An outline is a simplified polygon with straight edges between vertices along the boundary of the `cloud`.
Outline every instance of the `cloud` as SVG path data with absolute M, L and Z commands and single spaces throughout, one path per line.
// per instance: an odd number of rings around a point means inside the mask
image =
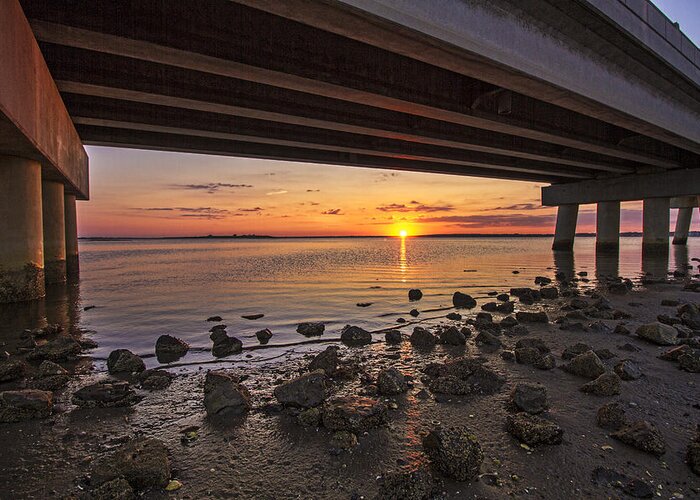
M 174 188 L 179 189 L 195 190 L 200 191 L 205 191 L 209 194 L 213 194 L 217 192 L 221 189 L 232 189 L 247 188 L 251 188 L 254 186 L 247 184 L 237 184 L 214 182 L 215 183 L 195 184 L 177 184 L 173 185 Z
M 418 202 L 412 201 L 409 205 L 392 203 L 393 204 L 382 205 L 375 208 L 378 210 L 384 212 L 423 212 L 427 213 L 445 211 L 453 211 L 454 207 L 450 204 L 440 205 L 416 204 Z
M 260 212 L 264 210 L 262 207 L 256 206 L 258 207 L 248 208 L 240 208 L 239 207 L 238 212 Z
M 536 210 L 547 209 L 551 209 L 551 207 L 547 207 L 543 206 L 533 203 L 519 203 L 521 204 L 516 204 L 505 206 L 501 206 L 490 209 L 485 209 L 485 211 L 491 210 L 495 210 L 524 211 Z
M 176 218 L 180 217 L 206 219 L 206 220 L 223 219 L 231 214 L 230 210 L 211 207 L 150 207 L 146 208 L 136 208 L 133 210 L 159 212 L 169 212 L 173 214 L 172 216 L 166 218 Z
M 307 189 L 306 192 L 320 192 L 320 189 Z
M 321 214 L 328 215 L 344 215 L 341 213 L 341 209 L 337 208 L 339 209 L 331 209 L 321 212 Z
M 380 174 L 375 178 L 375 182 L 385 182 L 391 179 L 399 176 L 399 172 L 384 172 Z
M 540 226 L 545 227 L 553 225 L 556 218 L 554 214 L 531 215 L 525 214 L 493 214 L 491 215 L 442 216 L 440 217 L 429 217 L 416 219 L 416 222 L 423 223 L 448 223 L 459 227 L 470 228 L 513 227 L 529 227 Z
M 280 189 L 280 190 L 271 191 L 266 193 L 266 195 L 280 195 L 288 193 L 288 192 L 289 191 Z

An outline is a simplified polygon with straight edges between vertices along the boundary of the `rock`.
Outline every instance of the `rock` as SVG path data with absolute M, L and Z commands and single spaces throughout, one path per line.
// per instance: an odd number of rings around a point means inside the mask
M 700 373 L 700 349 L 689 349 L 678 357 L 679 367 L 683 370 L 693 373 Z
M 626 344 L 618 345 L 617 347 L 618 349 L 629 352 L 639 352 L 641 349 L 632 344 L 628 343 L 624 343 Z
M 598 409 L 596 418 L 597 424 L 600 427 L 611 430 L 618 430 L 624 426 L 627 422 L 624 409 L 620 403 L 614 402 L 602 406 Z
M 422 327 L 415 327 L 410 339 L 411 344 L 415 347 L 421 349 L 430 349 L 434 347 L 439 339 L 435 335 L 426 329 Z
M 461 292 L 455 292 L 453 295 L 453 303 L 454 307 L 459 308 L 466 308 L 470 309 L 476 307 L 477 304 L 475 299 L 469 295 Z
M 72 403 L 83 408 L 100 408 L 123 407 L 130 406 L 139 401 L 139 398 L 130 386 L 128 382 L 104 380 L 81 388 L 72 395 Z
M 74 359 L 81 353 L 81 346 L 74 338 L 68 335 L 61 335 L 46 343 L 35 348 L 28 356 L 29 359 L 41 360 L 46 359 L 53 361 L 65 361 Z
M 618 362 L 614 369 L 615 372 L 622 380 L 627 381 L 635 380 L 639 379 L 642 375 L 642 371 L 637 364 L 630 360 L 623 360 Z
M 691 469 L 695 474 L 700 475 L 700 426 L 699 424 L 696 431 L 696 435 L 693 440 L 688 446 L 686 456 L 686 460 Z
M 281 404 L 289 406 L 304 407 L 312 407 L 320 405 L 328 396 L 326 384 L 326 376 L 324 370 L 318 370 L 302 375 L 278 386 L 274 390 L 274 395 Z
M 223 357 L 242 352 L 242 342 L 237 338 L 232 336 L 228 336 L 224 330 L 217 330 L 211 333 L 210 338 L 213 341 L 212 352 L 213 357 Z
M 687 345 L 682 345 L 677 347 L 670 349 L 658 356 L 660 359 L 668 361 L 678 361 L 679 357 L 684 354 L 688 353 L 693 349 Z
M 351 449 L 358 445 L 358 441 L 357 437 L 354 433 L 347 431 L 338 431 L 333 434 L 331 438 L 330 443 L 333 448 L 345 450 Z
M 588 325 L 588 329 L 593 332 L 600 333 L 612 333 L 612 328 L 608 326 L 608 325 L 601 321 L 596 321 L 594 322 L 593 322 Z
M 512 435 L 520 441 L 530 446 L 535 446 L 543 444 L 551 445 L 562 443 L 563 431 L 556 423 L 537 416 L 526 413 L 519 413 L 514 415 L 508 415 L 506 423 L 506 430 Z
M 589 303 L 586 299 L 579 297 L 575 297 L 569 302 L 569 306 L 573 309 L 580 309 L 580 310 L 588 308 L 590 304 Z
M 454 325 L 442 331 L 440 335 L 440 343 L 449 345 L 453 345 L 457 346 L 466 344 L 466 336 L 458 329 Z
M 0 392 L 0 423 L 18 422 L 31 419 L 48 417 L 51 413 L 53 406 L 53 401 L 51 392 L 32 389 L 25 389 L 21 390 L 13 390 Z
M 48 360 L 44 360 L 40 365 L 37 372 L 37 376 L 41 378 L 59 375 L 67 375 L 68 371 L 64 368 L 56 363 Z
M 496 299 L 502 302 L 506 302 L 509 301 L 510 297 L 510 295 L 506 293 L 503 293 L 496 296 Z
M 543 355 L 539 358 L 535 360 L 532 364 L 535 368 L 542 370 L 550 370 L 556 368 L 556 359 L 553 354 L 549 353 Z
M 499 303 L 495 302 L 490 302 L 483 304 L 481 307 L 482 310 L 488 312 L 496 312 L 499 305 Z
M 552 281 L 550 278 L 542 276 L 537 276 L 534 281 L 536 285 L 547 285 L 551 283 Z
M 222 317 L 218 316 L 212 316 L 206 319 L 207 322 L 220 322 L 223 320 Z
M 140 374 L 139 379 L 142 388 L 148 390 L 161 390 L 167 388 L 173 380 L 173 376 L 169 371 L 158 369 L 151 369 L 145 371 Z
M 658 456 L 663 455 L 666 450 L 666 446 L 664 438 L 654 425 L 646 421 L 636 421 L 626 425 L 614 433 L 610 434 L 611 437 L 645 452 Z
M 184 356 L 188 351 L 190 347 L 188 343 L 180 339 L 170 335 L 162 335 L 156 340 L 155 350 L 157 359 L 161 363 L 169 363 L 177 360 Z
M 315 356 L 309 365 L 308 369 L 310 372 L 318 370 L 322 370 L 329 376 L 335 373 L 339 362 L 339 358 L 338 354 L 339 350 L 338 346 L 328 346 L 325 350 Z
M 565 360 L 570 360 L 581 354 L 583 354 L 589 351 L 592 351 L 592 347 L 586 344 L 582 343 L 578 343 L 571 346 L 567 346 L 562 353 L 561 357 Z
M 306 322 L 298 324 L 296 331 L 301 334 L 308 337 L 311 336 L 319 336 L 323 334 L 325 329 L 325 324 L 318 322 Z
M 415 308 L 411 310 L 410 309 L 409 313 L 412 317 L 416 317 L 419 316 L 420 312 L 416 309 Z
M 623 491 L 630 496 L 637 498 L 651 498 L 654 496 L 655 490 L 651 485 L 640 479 L 634 479 L 623 485 Z
M 107 360 L 107 366 L 110 374 L 121 373 L 139 373 L 145 370 L 145 365 L 142 359 L 127 349 L 117 349 L 110 353 Z
M 419 465 L 394 472 L 383 474 L 382 480 L 376 500 L 428 500 L 432 497 L 435 487 L 435 483 L 432 475 L 428 467 Z
M 36 389 L 44 391 L 56 391 L 66 386 L 70 382 L 70 377 L 67 370 L 52 361 L 44 360 L 39 367 L 35 378 L 28 383 L 28 387 L 32 389 Z
M 537 414 L 547 410 L 548 407 L 546 387 L 520 383 L 516 387 L 512 395 L 513 401 L 516 407 L 531 414 Z
M 517 362 L 521 364 L 532 365 L 538 361 L 542 357 L 542 353 L 540 353 L 537 349 L 528 347 L 515 348 L 515 357 Z
M 255 313 L 257 314 L 243 315 L 240 317 L 247 320 L 255 320 L 260 319 L 264 317 L 264 314 L 260 313 Z
M 152 438 L 136 438 L 123 445 L 111 455 L 98 461 L 92 472 L 91 481 L 94 485 L 101 485 L 118 478 L 124 478 L 134 490 L 141 491 L 150 488 L 162 488 L 168 484 L 170 477 L 170 466 L 167 447 L 159 440 Z
M 23 360 L 10 358 L 5 360 L 0 361 L 0 382 L 7 382 L 20 379 L 26 375 L 28 367 L 26 363 Z
M 657 322 L 646 324 L 639 326 L 635 333 L 639 337 L 649 341 L 658 345 L 676 345 L 678 342 L 678 333 L 676 329 L 670 326 Z
M 453 312 L 446 314 L 446 319 L 455 321 L 459 321 L 462 319 L 462 315 L 458 313 L 454 312 Z
M 317 427 L 321 424 L 322 414 L 320 407 L 312 407 L 304 410 L 300 412 L 297 418 L 300 424 L 307 427 Z
M 370 429 L 377 427 L 386 423 L 388 418 L 386 404 L 381 401 L 375 399 L 359 396 L 348 396 L 326 402 L 323 409 L 323 425 L 328 429 L 334 431 L 348 431 L 356 434 L 360 434 Z
M 246 387 L 238 383 L 237 379 L 223 371 L 211 371 L 206 374 L 204 389 L 204 405 L 209 416 L 236 416 L 245 414 L 250 410 L 251 406 L 250 395 Z
M 450 478 L 460 481 L 466 481 L 474 479 L 479 473 L 484 456 L 480 445 L 478 441 L 468 428 L 461 426 L 452 426 L 454 427 L 438 428 L 433 430 L 423 438 L 423 449 L 433 465 L 440 473 Z
M 487 331 L 482 331 L 476 336 L 475 341 L 476 343 L 493 347 L 501 347 L 502 343 L 498 337 L 492 334 Z
M 624 295 L 628 293 L 629 289 L 625 283 L 611 283 L 609 284 L 608 285 L 608 290 L 611 294 L 618 295 Z
M 397 369 L 392 367 L 380 371 L 377 378 L 377 387 L 380 394 L 385 395 L 394 395 L 406 392 L 408 388 L 404 375 Z
M 223 330 L 225 331 L 227 327 L 227 325 L 223 324 L 213 325 L 209 330 L 209 332 L 213 333 L 219 330 Z
M 485 394 L 491 394 L 498 391 L 505 382 L 504 378 L 489 368 L 483 365 L 483 361 L 473 358 L 461 357 L 442 364 L 432 363 L 425 368 L 425 373 L 432 378 L 428 386 L 431 391 L 438 393 L 460 395 L 476 393 Z
M 356 326 L 346 325 L 341 332 L 341 341 L 346 344 L 352 346 L 357 346 L 369 344 L 372 342 L 372 336 L 370 332 L 361 328 Z
M 403 342 L 403 336 L 400 330 L 390 330 L 385 333 L 385 339 L 387 344 L 391 344 L 395 345 Z
M 255 335 L 260 344 L 267 344 L 272 337 L 273 336 L 272 332 L 268 329 L 263 329 L 258 331 L 257 331 Z
M 499 324 L 502 328 L 512 328 L 518 325 L 518 323 L 516 319 L 512 316 L 507 316 L 501 320 Z
M 575 357 L 567 364 L 563 366 L 564 370 L 575 375 L 585 377 L 590 379 L 594 379 L 605 373 L 605 368 L 602 362 L 596 354 L 592 351 L 588 351 Z
M 137 498 L 136 494 L 130 484 L 124 478 L 120 477 L 106 482 L 91 491 L 90 498 L 96 500 L 133 500 Z
M 511 362 L 516 360 L 515 353 L 514 351 L 505 350 L 500 353 L 500 357 L 504 360 L 507 361 L 511 361 Z
M 619 376 L 613 372 L 606 372 L 595 379 L 587 383 L 580 387 L 581 392 L 604 396 L 610 396 L 620 394 L 621 382 Z
M 454 376 L 446 375 L 431 379 L 427 385 L 430 391 L 438 394 L 461 395 L 466 395 L 472 393 L 472 386 L 466 381 Z
M 543 287 L 540 291 L 540 293 L 543 299 L 551 300 L 556 299 L 559 297 L 559 293 L 557 288 L 555 287 Z
M 419 289 L 410 289 L 408 292 L 408 297 L 410 301 L 417 301 L 421 299 L 423 295 L 422 291 Z
M 631 333 L 629 329 L 624 325 L 624 324 L 621 323 L 617 324 L 613 331 L 614 334 L 623 335 L 630 335 Z
M 521 348 L 529 347 L 537 349 L 540 353 L 544 354 L 550 352 L 549 348 L 544 341 L 538 338 L 525 338 L 517 341 L 516 345 L 516 349 Z
M 510 314 L 514 311 L 515 305 L 515 303 L 511 301 L 507 301 L 497 305 L 496 310 L 496 312 L 504 314 Z
M 608 349 L 606 348 L 604 349 L 598 349 L 594 350 L 594 351 L 598 357 L 602 360 L 608 360 L 612 359 L 616 357 L 617 356 Z
M 548 319 L 547 314 L 543 311 L 533 312 L 520 311 L 516 313 L 516 318 L 518 322 L 523 323 L 548 323 Z

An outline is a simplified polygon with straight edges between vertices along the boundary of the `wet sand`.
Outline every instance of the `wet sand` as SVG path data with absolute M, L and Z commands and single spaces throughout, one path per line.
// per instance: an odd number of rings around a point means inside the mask
M 118 449 L 132 436 L 156 437 L 168 447 L 172 478 L 181 482 L 183 487 L 171 493 L 159 488 L 144 491 L 144 498 L 345 498 L 376 498 L 387 473 L 430 465 L 421 440 L 435 426 L 464 425 L 476 436 L 485 456 L 477 479 L 461 483 L 433 471 L 436 498 L 503 498 L 507 496 L 554 499 L 569 498 L 626 498 L 622 489 L 592 479 L 596 467 L 604 467 L 647 484 L 658 498 L 700 498 L 700 479 L 685 462 L 686 450 L 700 422 L 699 374 L 679 370 L 678 364 L 656 357 L 667 349 L 628 334 L 561 330 L 554 321 L 571 298 L 562 297 L 525 306 L 516 301 L 516 311 L 547 311 L 549 324 L 527 323 L 528 336 L 500 335 L 503 349 L 477 345 L 475 329 L 464 347 L 439 345 L 429 351 L 415 349 L 407 339 L 414 327 L 465 326 L 481 309 L 461 310 L 462 321 L 449 321 L 444 316 L 453 310 L 431 313 L 432 319 L 404 326 L 405 341 L 397 347 L 381 341 L 361 347 L 348 347 L 331 340 L 336 335 L 327 332 L 318 343 L 301 345 L 277 359 L 245 364 L 246 351 L 228 358 L 238 362 L 225 369 L 243 380 L 252 397 L 252 409 L 246 416 L 222 420 L 207 417 L 202 397 L 207 364 L 196 370 L 170 369 L 177 376 L 166 390 L 137 391 L 144 399 L 128 408 L 80 409 L 70 402 L 75 390 L 108 375 L 94 372 L 88 357 L 70 367 L 77 371 L 66 388 L 55 392 L 53 414 L 48 418 L 0 424 L 0 498 L 90 498 L 90 475 L 95 462 Z M 305 427 L 298 422 L 298 410 L 279 408 L 273 395 L 274 387 L 304 372 L 313 356 L 329 345 L 339 345 L 341 357 L 353 376 L 332 380 L 331 396 L 366 395 L 389 403 L 388 423 L 358 435 L 358 445 L 347 450 L 334 449 L 330 442 L 333 433 L 321 426 Z M 587 380 L 560 370 L 562 350 L 581 341 L 596 349 L 608 349 L 617 357 L 602 361 L 609 370 L 622 359 L 633 359 L 643 372 L 641 379 L 622 382 L 620 396 L 595 396 L 578 390 Z M 546 387 L 550 409 L 543 416 L 557 422 L 564 432 L 562 444 L 524 447 L 504 429 L 507 416 L 513 413 L 511 392 L 522 381 Z M 462 356 L 479 357 L 506 382 L 495 394 L 447 395 L 430 392 L 423 369 L 431 362 L 441 362 Z M 698 294 L 683 290 L 682 279 L 673 283 L 642 286 L 625 295 L 605 294 L 615 309 L 629 313 L 630 319 L 601 321 L 613 328 L 621 322 L 633 333 L 640 324 L 656 321 L 658 314 L 676 315 L 676 307 L 660 306 L 663 299 L 697 304 Z M 596 426 L 596 412 L 603 404 L 619 401 L 630 419 L 654 422 L 666 442 L 666 453 L 658 458 L 609 437 L 611 431 Z M 541 338 L 554 353 L 558 367 L 547 371 L 503 359 L 500 352 L 511 349 L 522 338 Z M 395 366 L 412 381 L 407 393 L 392 397 L 377 396 L 374 383 L 379 370 Z M 23 386 L 24 380 L 0 384 L 2 391 Z M 183 430 L 197 430 L 192 442 L 182 443 Z M 640 349 L 634 353 L 618 348 L 627 343 Z M 505 315 L 494 313 L 495 323 Z

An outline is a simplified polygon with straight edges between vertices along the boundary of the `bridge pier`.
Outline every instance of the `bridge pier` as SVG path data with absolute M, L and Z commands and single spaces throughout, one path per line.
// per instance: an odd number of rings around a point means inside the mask
M 579 207 L 578 204 L 567 204 L 558 206 L 557 216 L 554 240 L 551 250 L 562 251 L 572 251 L 574 242 Z
M 76 277 L 79 273 L 79 262 L 78 239 L 77 222 L 76 199 L 75 195 L 65 193 L 64 198 L 65 228 L 65 243 L 66 265 L 66 272 L 68 277 Z
M 669 250 L 669 230 L 670 198 L 650 198 L 643 201 L 643 236 L 642 247 L 643 253 L 652 254 L 666 254 Z
M 619 251 L 620 210 L 620 201 L 606 201 L 597 203 L 596 220 L 596 251 L 604 253 L 615 253 Z
M 59 181 L 43 180 L 42 185 L 42 210 L 44 249 L 44 265 L 46 284 L 66 282 L 66 243 L 64 197 L 64 185 Z
M 678 211 L 674 235 L 672 243 L 675 245 L 686 245 L 692 219 L 693 207 L 680 207 Z
M 45 293 L 45 282 L 43 248 L 41 167 L 38 161 L 12 156 L 0 156 L 0 303 L 27 301 L 43 297 Z

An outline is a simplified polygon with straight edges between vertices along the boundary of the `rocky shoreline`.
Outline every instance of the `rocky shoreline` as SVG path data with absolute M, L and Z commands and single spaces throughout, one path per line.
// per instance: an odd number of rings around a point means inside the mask
M 149 370 L 142 359 L 124 348 L 112 352 L 107 360 L 108 374 L 95 372 L 88 351 L 96 346 L 87 336 L 55 326 L 25 332 L 19 345 L 0 359 L 0 443 L 7 451 L 0 456 L 0 498 L 372 498 L 393 499 L 534 497 L 539 498 L 697 498 L 700 494 L 700 333 L 699 282 L 678 271 L 667 278 L 644 277 L 639 283 L 617 277 L 591 283 L 585 275 L 536 276 L 533 287 L 491 291 L 484 300 L 455 291 L 451 307 L 432 319 L 420 319 L 421 290 L 406 291 L 412 317 L 376 333 L 349 324 L 335 337 L 320 323 L 301 323 L 297 329 L 301 340 L 310 341 L 303 353 L 266 364 L 246 365 L 244 359 L 232 368 L 180 373 L 174 369 L 190 347 L 170 334 L 159 337 L 154 350 L 160 366 Z M 245 356 L 242 341 L 229 335 L 221 317 L 209 316 L 212 357 L 235 361 Z M 255 334 L 263 349 L 274 334 L 264 328 Z

